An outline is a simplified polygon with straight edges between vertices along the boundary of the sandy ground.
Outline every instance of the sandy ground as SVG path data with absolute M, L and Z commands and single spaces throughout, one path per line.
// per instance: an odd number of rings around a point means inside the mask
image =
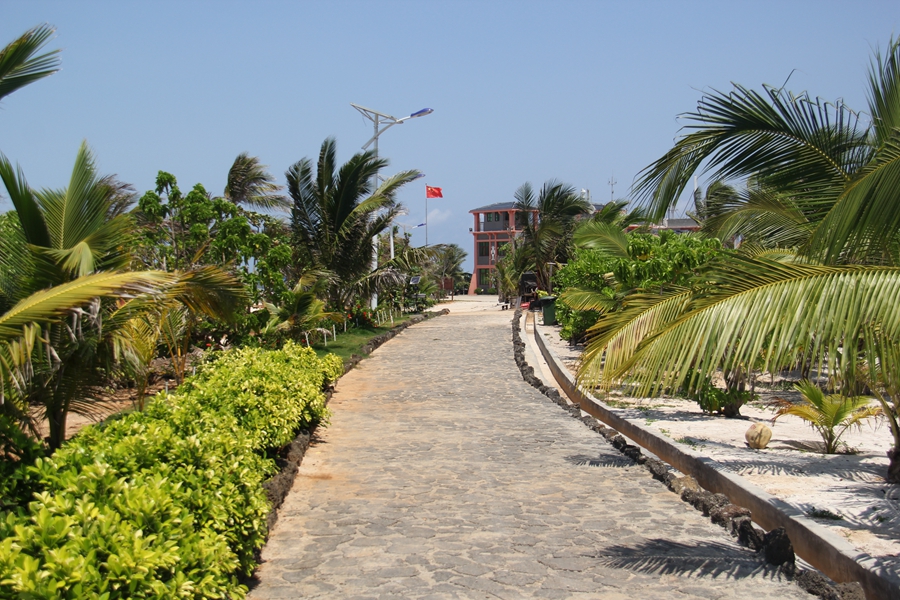
M 821 454 L 821 439 L 814 430 L 797 417 L 783 417 L 772 423 L 773 411 L 766 407 L 767 402 L 779 396 L 787 397 L 791 391 L 759 390 L 759 400 L 740 409 L 744 419 L 729 419 L 704 415 L 694 402 L 675 398 L 640 399 L 627 397 L 615 392 L 603 400 L 622 411 L 626 418 L 655 429 L 674 440 L 708 456 L 775 496 L 789 503 L 845 538 L 860 550 L 882 560 L 885 568 L 900 574 L 900 486 L 886 483 L 884 479 L 888 463 L 886 452 L 893 440 L 886 422 L 872 421 L 858 429 L 848 430 L 843 436 L 850 453 L 834 455 Z M 577 368 L 581 347 L 571 347 L 559 337 L 557 327 L 540 327 L 541 332 L 572 373 Z M 754 422 L 761 422 L 772 428 L 773 438 L 765 450 L 755 450 L 746 445 L 744 434 Z

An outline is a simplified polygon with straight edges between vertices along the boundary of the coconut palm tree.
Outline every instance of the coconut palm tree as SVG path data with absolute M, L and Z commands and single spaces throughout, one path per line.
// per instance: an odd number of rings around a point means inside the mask
M 441 244 L 432 247 L 435 254 L 431 269 L 438 281 L 441 290 L 444 291 L 444 283 L 448 278 L 451 282 L 451 294 L 458 279 L 462 274 L 462 264 L 468 254 L 461 247 L 456 244 Z
M 566 262 L 576 218 L 591 213 L 593 206 L 585 199 L 577 195 L 573 187 L 554 180 L 545 182 L 537 196 L 530 183 L 523 184 L 515 192 L 515 209 L 529 215 L 537 210 L 537 219 L 526 218 L 522 233 L 523 239 L 531 254 L 539 288 L 545 290 L 550 290 L 550 270 L 547 263 Z
M 793 387 L 801 394 L 803 402 L 796 403 L 780 398 L 775 400 L 771 405 L 777 410 L 772 422 L 785 415 L 797 416 L 805 421 L 819 433 L 823 441 L 825 454 L 835 454 L 841 445 L 840 439 L 849 427 L 861 425 L 862 421 L 881 414 L 881 408 L 872 405 L 872 398 L 837 394 L 826 394 L 815 384 L 806 379 Z
M 259 162 L 259 158 L 250 156 L 245 152 L 238 155 L 229 171 L 224 194 L 225 198 L 238 205 L 245 205 L 252 208 L 287 210 L 291 204 L 286 197 L 277 193 L 283 188 L 276 184 L 273 176 L 267 171 L 267 167 Z
M 316 166 L 306 157 L 290 167 L 286 174 L 289 194 L 292 200 L 291 227 L 301 262 L 307 267 L 328 271 L 331 282 L 328 292 L 329 303 L 334 308 L 348 306 L 354 294 L 371 293 L 378 285 L 378 277 L 396 275 L 390 268 L 372 275 L 373 239 L 386 230 L 402 208 L 395 199 L 399 189 L 420 175 L 416 170 L 403 171 L 386 179 L 376 190 L 372 182 L 379 171 L 388 165 L 388 161 L 368 152 L 357 153 L 342 166 L 337 163 L 335 139 L 329 138 L 323 141 Z
M 895 306 L 900 287 L 900 191 L 900 44 L 892 41 L 886 57 L 877 53 L 870 72 L 869 107 L 871 121 L 867 123 L 841 102 L 832 103 L 767 87 L 762 94 L 737 85 L 731 93 L 710 92 L 700 100 L 697 112 L 688 114 L 688 131 L 666 154 L 642 172 L 634 189 L 657 218 L 673 205 L 696 171 L 703 169 L 717 179 L 749 178 L 748 193 L 735 207 L 753 207 L 740 218 L 758 231 L 771 230 L 758 238 L 778 241 L 767 248 L 755 248 L 713 263 L 691 288 L 633 296 L 622 311 L 604 315 L 593 330 L 594 336 L 581 368 L 581 379 L 609 384 L 632 376 L 643 394 L 683 384 L 688 376 L 702 378 L 727 365 L 751 365 L 761 359 L 763 369 L 772 371 L 808 362 L 834 375 L 843 391 L 853 390 L 871 378 L 878 360 L 866 350 L 876 344 L 886 356 L 900 344 L 900 315 Z M 888 480 L 900 482 L 900 428 L 895 428 Z M 884 407 L 898 406 L 890 397 Z
M 21 422 L 27 419 L 29 403 L 39 406 L 39 417 L 48 419 L 51 449 L 58 447 L 64 439 L 67 414 L 71 410 L 89 413 L 94 404 L 94 390 L 107 380 L 115 365 L 115 355 L 128 345 L 129 322 L 160 310 L 163 303 L 173 303 L 210 314 L 228 314 L 241 296 L 242 288 L 232 277 L 214 268 L 171 274 L 157 272 L 123 273 L 131 259 L 126 249 L 132 223 L 121 204 L 120 187 L 98 175 L 90 151 L 83 143 L 77 155 L 69 185 L 63 190 L 34 190 L 27 184 L 21 169 L 15 170 L 6 158 L 0 154 L 0 176 L 14 205 L 26 253 L 9 254 L 0 246 L 0 273 L 3 277 L 4 305 L 11 307 L 0 316 L 0 380 L 4 395 L 13 398 L 9 408 Z
M 37 80 L 57 72 L 59 64 L 59 48 L 42 54 L 37 54 L 44 46 L 56 30 L 50 26 L 45 24 L 30 29 L 0 50 L 0 99 Z

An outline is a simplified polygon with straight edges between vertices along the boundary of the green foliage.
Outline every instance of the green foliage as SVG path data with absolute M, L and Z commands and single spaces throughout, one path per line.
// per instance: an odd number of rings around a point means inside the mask
M 229 199 L 211 196 L 201 184 L 195 185 L 187 195 L 182 194 L 174 175 L 161 171 L 157 175 L 155 190 L 147 191 L 139 200 L 135 214 L 139 227 L 133 242 L 136 262 L 144 268 L 167 270 L 183 269 L 205 265 L 227 266 L 240 276 L 252 301 L 278 301 L 287 290 L 286 274 L 292 270 L 293 260 L 288 228 L 275 218 L 247 210 Z
M 581 341 L 589 327 L 596 323 L 602 311 L 616 309 L 628 293 L 638 290 L 660 290 L 668 287 L 688 285 L 703 264 L 724 253 L 719 240 L 675 233 L 663 230 L 659 235 L 633 232 L 623 236 L 625 247 L 619 253 L 603 247 L 576 247 L 572 261 L 558 271 L 554 278 L 556 290 L 562 294 L 562 302 L 557 304 L 557 318 L 561 325 L 564 339 Z M 593 292 L 593 305 L 589 307 L 580 305 L 567 290 Z M 586 236 L 582 235 L 575 240 L 587 241 Z
M 738 417 L 742 406 L 754 399 L 754 394 L 750 391 L 735 389 L 727 389 L 723 390 L 716 387 L 709 376 L 700 376 L 694 369 L 689 369 L 679 390 L 678 394 L 696 402 L 704 413 L 723 415 L 727 417 Z
M 100 426 L 89 427 L 50 458 L 22 459 L 13 469 L 14 475 L 37 492 L 25 507 L 21 490 L 4 483 L 1 507 L 18 507 L 0 515 L 0 597 L 77 598 L 242 597 L 247 591 L 238 578 L 251 574 L 255 566 L 254 555 L 264 542 L 268 507 L 261 484 L 276 468 L 267 455 L 290 440 L 298 428 L 325 418 L 322 386 L 334 381 L 343 368 L 337 356 L 318 359 L 313 351 L 289 343 L 279 352 L 247 349 L 225 352 L 172 395 L 157 398 L 144 412 L 134 412 Z

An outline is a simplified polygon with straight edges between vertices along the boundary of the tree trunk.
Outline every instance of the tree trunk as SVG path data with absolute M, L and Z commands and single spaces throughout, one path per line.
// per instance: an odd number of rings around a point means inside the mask
M 48 412 L 49 433 L 48 442 L 51 452 L 61 447 L 65 440 L 67 413 L 63 408 L 55 408 Z
M 888 473 L 886 479 L 888 483 L 900 483 L 900 448 L 894 447 L 887 452 L 889 459 Z

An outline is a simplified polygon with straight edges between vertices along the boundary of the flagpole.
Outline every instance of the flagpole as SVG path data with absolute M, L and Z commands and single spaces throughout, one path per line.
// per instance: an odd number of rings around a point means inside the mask
M 426 183 L 426 199 L 425 203 L 426 213 L 425 225 L 426 231 L 425 247 L 429 246 L 428 245 L 428 187 Z

